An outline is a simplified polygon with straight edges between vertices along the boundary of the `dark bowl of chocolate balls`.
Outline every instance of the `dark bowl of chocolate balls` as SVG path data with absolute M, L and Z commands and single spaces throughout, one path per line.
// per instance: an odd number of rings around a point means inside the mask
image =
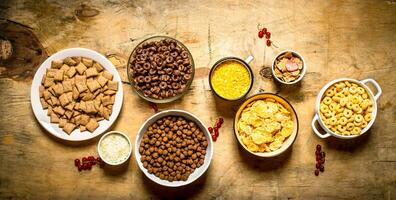
M 135 143 L 135 158 L 139 167 L 148 178 L 158 184 L 169 187 L 177 187 L 190 184 L 203 175 L 209 166 L 213 155 L 213 142 L 209 132 L 201 120 L 191 113 L 181 110 L 166 110 L 155 114 L 145 121 L 139 131 Z
M 129 58 L 127 70 L 129 80 L 134 89 L 141 98 L 154 103 L 166 103 L 171 102 L 183 96 L 190 87 L 194 77 L 195 67 L 192 55 L 185 45 L 173 38 L 166 36 L 155 36 L 144 40 L 135 47 Z

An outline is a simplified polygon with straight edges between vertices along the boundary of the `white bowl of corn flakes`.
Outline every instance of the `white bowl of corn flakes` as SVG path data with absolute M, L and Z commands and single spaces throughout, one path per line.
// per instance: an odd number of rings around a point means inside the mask
M 245 150 L 258 157 L 273 157 L 279 155 L 287 150 L 294 142 L 297 136 L 299 126 L 296 112 L 290 103 L 283 98 L 277 95 L 269 93 L 262 93 L 250 97 L 241 105 L 236 114 L 234 121 L 234 130 L 236 137 L 240 144 Z
M 343 139 L 351 139 L 359 136 L 365 133 L 374 123 L 377 113 L 377 101 L 381 94 L 382 90 L 378 83 L 372 79 L 367 79 L 360 81 L 348 78 L 340 78 L 330 82 L 323 87 L 319 93 L 316 103 L 316 113 L 311 124 L 314 131 L 320 138 L 326 138 L 332 136 Z M 369 82 L 377 90 L 375 95 L 367 85 Z M 317 121 L 326 133 L 321 133 L 315 125 Z

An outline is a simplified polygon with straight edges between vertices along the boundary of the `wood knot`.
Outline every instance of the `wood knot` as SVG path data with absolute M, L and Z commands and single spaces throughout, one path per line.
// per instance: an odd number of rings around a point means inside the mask
M 260 71 L 260 75 L 265 78 L 270 79 L 272 78 L 272 71 L 270 67 L 263 67 Z
M 81 5 L 77 8 L 75 10 L 75 14 L 78 18 L 82 19 L 80 18 L 90 18 L 95 16 L 99 14 L 99 12 L 98 10 L 91 7 L 87 5 L 81 4 L 83 5 Z

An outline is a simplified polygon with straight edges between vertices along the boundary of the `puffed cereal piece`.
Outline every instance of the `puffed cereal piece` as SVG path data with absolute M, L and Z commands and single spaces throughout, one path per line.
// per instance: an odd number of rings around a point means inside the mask
M 71 67 L 66 71 L 66 75 L 70 78 L 74 77 L 75 73 L 76 75 L 76 71 L 75 67 Z
M 328 97 L 326 97 L 322 100 L 324 104 L 329 105 L 332 103 L 332 98 L 331 98 L 327 96 Z
M 90 80 L 92 81 L 87 81 L 87 85 L 89 89 L 92 93 L 96 91 L 97 89 L 101 88 L 101 87 L 97 80 Z
M 104 67 L 100 64 L 95 62 L 93 65 L 93 67 L 95 67 L 96 68 L 98 72 L 100 72 L 104 70 Z
M 339 124 L 344 126 L 345 125 L 346 125 L 348 121 L 346 117 L 341 117 L 338 121 Z
M 98 74 L 97 69 L 93 67 L 92 67 L 90 68 L 89 68 L 85 71 L 86 73 L 87 78 L 97 76 Z
M 88 58 L 82 58 L 82 60 L 81 60 L 84 65 L 88 67 L 92 67 L 93 65 L 93 60 Z
M 355 127 L 351 130 L 351 134 L 354 135 L 359 135 L 361 131 L 361 128 L 359 127 Z
M 67 124 L 63 127 L 63 131 L 70 135 L 73 130 L 75 129 L 76 125 L 72 123 L 65 123 Z
M 81 61 L 76 67 L 77 72 L 81 75 L 83 75 L 83 74 L 87 69 L 87 68 Z
M 99 124 L 95 119 L 91 118 L 89 122 L 87 123 L 86 128 L 91 132 L 93 132 L 98 128 Z
M 370 113 L 366 114 L 365 113 L 364 120 L 368 122 L 372 119 L 372 114 Z
M 326 89 L 325 95 L 328 97 L 332 97 L 334 95 L 334 91 L 330 89 L 328 89 L 327 91 Z
M 346 128 L 349 132 L 350 131 L 356 126 L 352 123 L 347 123 Z
M 113 79 L 113 75 L 109 72 L 105 70 L 102 75 L 104 77 L 111 81 Z

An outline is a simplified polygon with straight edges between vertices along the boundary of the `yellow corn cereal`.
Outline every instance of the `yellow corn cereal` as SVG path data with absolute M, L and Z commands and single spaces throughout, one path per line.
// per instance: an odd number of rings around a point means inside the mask
M 247 68 L 243 64 L 239 62 L 230 60 L 231 61 L 226 61 L 220 64 L 214 71 L 211 77 L 210 76 L 212 86 L 216 93 L 222 97 L 228 99 L 236 99 L 244 95 L 248 91 L 251 82 L 251 78 Z

